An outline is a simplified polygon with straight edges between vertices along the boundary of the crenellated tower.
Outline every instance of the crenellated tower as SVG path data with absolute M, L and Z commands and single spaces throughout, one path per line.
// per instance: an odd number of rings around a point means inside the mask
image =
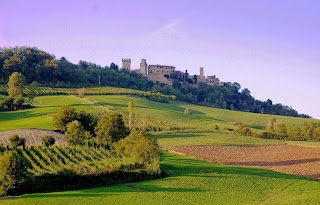
M 130 71 L 131 69 L 131 59 L 129 58 L 126 58 L 122 59 L 122 68 L 127 70 Z

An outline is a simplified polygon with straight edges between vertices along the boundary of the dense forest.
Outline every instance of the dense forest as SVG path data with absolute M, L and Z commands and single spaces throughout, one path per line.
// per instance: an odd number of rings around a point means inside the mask
M 291 107 L 280 104 L 273 104 L 272 100 L 262 101 L 256 100 L 251 94 L 248 89 L 241 89 L 240 83 L 234 83 L 231 85 L 213 87 L 205 84 L 200 84 L 194 85 L 187 82 L 173 81 L 173 85 L 167 85 L 150 81 L 141 75 L 135 72 L 129 72 L 123 69 L 119 68 L 116 64 L 112 63 L 108 66 L 103 67 L 87 61 L 81 61 L 77 64 L 71 63 L 64 57 L 58 59 L 53 55 L 36 48 L 26 47 L 17 47 L 13 48 L 0 48 L 0 84 L 7 84 L 10 75 L 14 72 L 21 72 L 25 77 L 27 85 L 35 81 L 41 85 L 55 87 L 83 87 L 106 86 L 111 86 L 157 92 L 169 95 L 175 95 L 178 100 L 196 104 L 233 110 L 279 115 L 283 115 L 307 118 L 311 116 L 300 114 Z

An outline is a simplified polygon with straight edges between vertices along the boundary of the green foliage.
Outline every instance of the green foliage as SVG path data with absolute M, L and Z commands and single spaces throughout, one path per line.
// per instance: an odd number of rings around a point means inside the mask
M 0 112 L 1 110 L 6 111 L 14 111 L 19 110 L 23 108 L 24 108 L 23 103 L 24 103 L 24 99 L 22 95 L 20 95 L 15 98 L 7 98 L 2 102 L 0 102 Z M 25 107 L 27 107 L 26 105 Z
M 102 116 L 98 123 L 96 129 L 95 127 L 95 132 L 98 139 L 100 143 L 111 147 L 113 143 L 118 141 L 123 138 L 128 134 L 128 131 L 124 123 L 122 115 L 116 112 L 111 112 Z
M 169 177 L 163 179 L 153 180 L 99 187 L 74 191 L 61 191 L 53 193 L 33 194 L 15 198 L 7 198 L 1 199 L 1 205 L 21 205 L 26 204 L 31 205 L 46 204 L 55 205 L 68 204 L 72 205 L 91 204 L 137 204 L 141 205 L 186 204 L 217 204 L 221 205 L 240 204 L 269 204 L 312 205 L 320 203 L 319 193 L 320 189 L 320 181 L 297 177 L 268 170 L 255 168 L 224 165 L 213 163 L 184 156 L 172 154 L 165 152 L 162 156 L 163 161 L 161 163 L 162 168 L 170 173 Z M 51 179 L 51 184 L 55 181 Z
M 56 114 L 53 117 L 53 121 L 55 126 L 62 131 L 65 131 L 67 127 L 66 127 L 68 123 L 69 123 L 77 119 L 77 113 L 75 109 L 68 106 L 62 106 L 61 110 Z
M 85 145 L 86 143 L 91 137 L 90 133 L 84 129 L 83 125 L 78 121 L 76 120 L 73 121 L 67 124 L 66 128 L 65 137 L 70 145 L 74 145 L 72 146 L 79 145 Z
M 15 98 L 23 94 L 23 91 L 25 80 L 24 76 L 21 73 L 15 72 L 13 73 L 12 73 L 9 79 L 8 84 L 8 93 L 10 98 Z
M 42 142 L 43 146 L 49 147 L 50 146 L 54 145 L 55 144 L 55 140 L 52 136 L 48 135 L 44 135 L 42 138 Z
M 142 166 L 142 168 L 152 173 L 160 173 L 160 149 L 155 139 L 149 138 L 145 133 L 133 131 L 130 135 L 123 139 L 119 141 L 113 146 L 116 154 L 121 157 L 125 160 L 131 162 L 134 166 L 138 166 L 138 167 Z
M 9 140 L 10 144 L 13 148 L 17 148 L 17 147 L 21 146 L 25 147 L 26 140 L 25 138 L 21 138 L 17 135 L 13 135 L 9 137 Z
M 7 151 L 0 155 L 0 195 L 2 196 L 7 195 L 9 190 L 15 188 L 19 187 L 22 182 L 26 179 L 27 173 L 27 167 L 22 158 L 14 151 Z
M 29 83 L 36 81 L 43 85 L 51 87 L 72 87 L 99 86 L 97 76 L 101 76 L 101 86 L 109 86 L 136 89 L 142 91 L 152 91 L 161 97 L 161 101 L 165 102 L 169 100 L 162 97 L 163 95 L 171 96 L 175 95 L 178 100 L 190 103 L 194 103 L 207 106 L 258 113 L 304 117 L 311 117 L 307 115 L 300 114 L 295 110 L 290 107 L 279 104 L 273 104 L 271 100 L 261 101 L 254 99 L 247 88 L 240 92 L 241 87 L 239 83 L 227 84 L 223 86 L 212 86 L 201 83 L 196 86 L 191 85 L 198 79 L 188 79 L 188 73 L 186 72 L 184 78 L 180 80 L 185 82 L 180 82 L 174 78 L 172 86 L 160 83 L 154 83 L 142 75 L 135 72 L 129 72 L 125 70 L 119 70 L 117 66 L 113 63 L 109 66 L 103 67 L 90 62 L 81 61 L 77 64 L 73 64 L 65 58 L 57 59 L 52 55 L 36 48 L 24 47 L 17 47 L 15 48 L 3 48 L 3 55 L 0 55 L 0 69 L 0 82 L 6 83 L 10 75 L 15 72 L 21 72 L 26 78 L 26 82 Z M 156 94 L 150 100 L 157 100 Z M 77 94 L 76 88 L 73 93 Z M 48 94 L 54 94 L 49 91 Z
M 235 133 L 246 136 L 250 136 L 252 135 L 252 131 L 251 131 L 250 127 L 244 125 L 240 125 L 235 131 Z
M 281 133 L 286 134 L 287 132 L 287 126 L 285 124 L 281 123 L 280 124 L 276 124 L 275 127 L 275 131 Z
M 33 81 L 25 90 L 24 92 L 29 99 L 29 102 L 32 103 L 35 97 L 40 94 L 40 88 L 39 84 L 35 81 Z
M 67 124 L 75 120 L 79 121 L 81 123 L 85 130 L 90 132 L 90 133 L 94 134 L 94 128 L 96 127 L 97 123 L 97 117 L 91 113 L 88 113 L 84 111 L 77 112 L 75 108 L 72 108 L 68 106 L 62 106 L 61 110 L 56 114 L 53 117 L 54 125 L 59 129 L 62 131 L 65 131 L 67 127 L 66 128 Z

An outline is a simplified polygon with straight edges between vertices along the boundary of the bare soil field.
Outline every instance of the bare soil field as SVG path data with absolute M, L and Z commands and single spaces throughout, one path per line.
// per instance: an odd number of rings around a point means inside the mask
M 320 147 L 312 147 L 293 145 L 287 145 L 262 146 L 182 146 L 170 147 L 170 150 L 187 155 L 206 160 L 219 163 L 243 166 L 259 167 L 263 168 L 300 176 L 320 179 Z
M 18 129 L 14 130 L 0 131 L 0 143 L 4 145 L 8 145 L 9 143 L 9 137 L 16 134 L 26 139 L 26 145 L 29 146 L 38 146 L 42 145 L 42 137 L 45 135 L 49 135 L 55 138 L 55 145 L 64 146 L 68 145 L 67 144 L 63 134 L 48 130 L 36 129 Z

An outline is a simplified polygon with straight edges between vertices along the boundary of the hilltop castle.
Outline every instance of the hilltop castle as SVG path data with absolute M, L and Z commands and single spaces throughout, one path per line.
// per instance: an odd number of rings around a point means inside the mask
M 141 59 L 140 68 L 135 71 L 138 72 L 145 76 L 150 80 L 168 84 L 172 84 L 172 81 L 169 79 L 176 79 L 182 81 L 188 82 L 194 84 L 203 83 L 214 86 L 222 86 L 226 84 L 220 81 L 215 75 L 213 76 L 209 76 L 205 77 L 204 72 L 204 68 L 200 66 L 200 75 L 191 75 L 190 76 L 186 69 L 185 73 L 181 71 L 176 71 L 176 67 L 167 65 L 158 65 L 160 64 L 154 65 L 148 65 L 146 59 Z M 129 58 L 126 58 L 122 59 L 122 68 L 131 71 L 131 59 Z

